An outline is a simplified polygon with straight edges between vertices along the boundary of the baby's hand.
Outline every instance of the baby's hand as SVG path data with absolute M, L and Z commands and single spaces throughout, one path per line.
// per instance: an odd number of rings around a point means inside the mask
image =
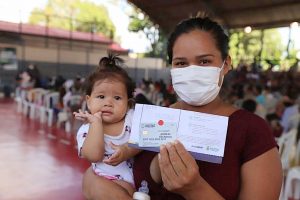
M 127 149 L 127 144 L 121 145 L 116 145 L 111 142 L 110 145 L 115 151 L 113 155 L 112 153 L 112 156 L 107 159 L 104 159 L 103 162 L 109 165 L 115 166 L 119 164 L 124 161 L 125 161 L 126 158 L 125 157 Z
M 98 112 L 93 115 L 86 111 L 79 110 L 79 112 L 73 112 L 74 117 L 78 120 L 83 121 L 85 123 L 92 123 L 98 121 L 102 122 L 102 116 L 101 118 L 102 113 L 100 112 Z

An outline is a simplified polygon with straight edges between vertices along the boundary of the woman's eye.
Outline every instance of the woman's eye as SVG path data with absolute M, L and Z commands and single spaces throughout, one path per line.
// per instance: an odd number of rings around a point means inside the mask
M 187 63 L 182 61 L 178 61 L 180 62 L 176 62 L 175 61 L 174 66 L 178 67 L 182 67 L 187 66 Z
M 199 63 L 201 65 L 206 65 L 210 63 L 210 60 L 200 60 Z
M 104 95 L 98 95 L 97 98 L 104 99 Z
M 115 96 L 116 101 L 117 100 L 120 100 L 122 98 L 119 96 Z

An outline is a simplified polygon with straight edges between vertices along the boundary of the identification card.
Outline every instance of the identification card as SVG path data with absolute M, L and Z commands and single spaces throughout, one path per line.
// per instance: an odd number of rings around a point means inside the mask
M 142 147 L 158 147 L 162 144 L 166 144 L 168 142 L 174 141 L 177 137 L 177 123 L 171 122 L 165 122 L 162 120 L 160 120 L 155 123 L 141 123 L 140 126 L 140 130 L 139 145 Z

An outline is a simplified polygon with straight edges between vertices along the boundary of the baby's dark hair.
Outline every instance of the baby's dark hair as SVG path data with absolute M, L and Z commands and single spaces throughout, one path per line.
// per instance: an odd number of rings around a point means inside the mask
M 124 62 L 121 58 L 116 55 L 109 53 L 107 57 L 102 57 L 99 62 L 99 65 L 94 72 L 90 75 L 89 76 L 86 81 L 86 95 L 91 95 L 94 86 L 97 81 L 107 79 L 114 79 L 123 83 L 124 83 L 125 86 L 127 90 L 128 99 L 132 99 L 133 97 L 133 93 L 135 89 L 135 85 L 131 78 L 130 78 L 128 74 L 122 67 L 123 65 L 124 67 Z

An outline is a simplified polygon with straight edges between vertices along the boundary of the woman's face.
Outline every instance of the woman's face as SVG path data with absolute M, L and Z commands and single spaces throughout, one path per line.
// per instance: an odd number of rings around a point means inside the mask
M 211 36 L 209 32 L 198 30 L 194 30 L 190 32 L 180 35 L 177 39 L 174 44 L 173 49 L 172 68 L 177 68 L 186 67 L 190 65 L 206 66 L 210 66 L 221 67 L 223 62 L 221 55 L 221 52 L 217 49 L 215 39 Z M 226 62 L 224 66 L 226 69 Z

